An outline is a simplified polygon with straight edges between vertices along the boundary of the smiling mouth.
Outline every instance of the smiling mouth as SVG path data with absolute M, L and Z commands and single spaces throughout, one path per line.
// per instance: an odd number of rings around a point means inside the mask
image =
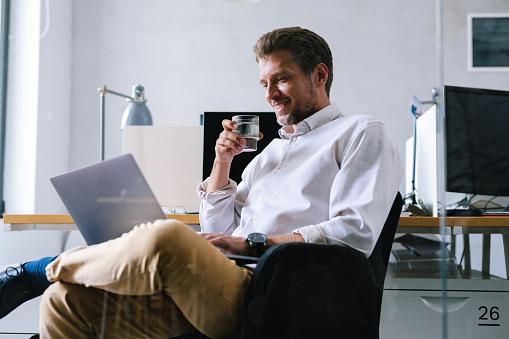
M 290 102 L 290 100 L 285 100 L 287 101 L 276 102 L 278 103 L 273 103 L 272 105 L 276 111 L 277 111 L 281 110 L 284 106 Z

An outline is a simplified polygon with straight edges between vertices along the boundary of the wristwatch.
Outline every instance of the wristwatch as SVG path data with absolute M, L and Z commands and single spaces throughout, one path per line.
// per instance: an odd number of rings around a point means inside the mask
M 251 233 L 247 236 L 246 241 L 249 245 L 254 256 L 259 257 L 262 255 L 265 250 L 267 246 L 267 237 L 265 234 L 261 233 Z

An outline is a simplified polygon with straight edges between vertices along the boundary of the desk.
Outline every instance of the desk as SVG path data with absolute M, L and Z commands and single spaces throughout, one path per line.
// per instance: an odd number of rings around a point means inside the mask
M 444 220 L 444 226 L 443 231 L 444 235 L 463 235 L 465 247 L 465 270 L 470 270 L 470 248 L 468 234 L 483 234 L 482 272 L 489 274 L 490 268 L 490 262 L 491 234 L 501 234 L 503 238 L 505 260 L 507 277 L 509 278 L 509 217 L 446 217 Z M 3 216 L 3 231 L 53 230 L 60 230 L 64 231 L 77 230 L 73 220 L 68 214 L 46 214 L 24 215 L 7 214 Z M 440 234 L 441 217 L 401 217 L 399 221 L 397 233 L 427 233 Z M 179 220 L 187 224 L 195 225 L 199 225 L 199 216 L 196 214 L 188 214 L 178 215 L 172 214 L 166 216 L 170 219 L 174 219 Z
M 7 214 L 3 216 L 3 231 L 47 230 L 77 230 L 73 220 L 69 214 Z M 484 234 L 489 233 L 509 234 L 509 217 L 445 217 L 444 233 L 448 235 L 474 233 Z M 399 221 L 397 233 L 430 233 L 439 234 L 440 228 L 441 218 L 437 217 L 410 217 L 402 216 Z M 176 219 L 188 224 L 199 224 L 199 218 L 198 214 L 170 214 L 166 216 L 170 219 Z

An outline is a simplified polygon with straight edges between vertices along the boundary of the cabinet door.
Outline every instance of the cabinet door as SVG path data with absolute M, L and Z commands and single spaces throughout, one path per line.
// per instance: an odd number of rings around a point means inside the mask
M 442 338 L 442 331 L 443 317 L 447 322 L 447 338 L 452 339 L 457 338 L 466 339 L 491 338 L 507 338 L 509 331 L 509 292 L 477 292 L 473 291 L 447 292 L 446 304 L 447 308 L 446 318 L 442 313 L 442 291 L 407 291 L 385 290 L 383 299 L 380 330 L 382 338 L 410 338 L 417 339 Z

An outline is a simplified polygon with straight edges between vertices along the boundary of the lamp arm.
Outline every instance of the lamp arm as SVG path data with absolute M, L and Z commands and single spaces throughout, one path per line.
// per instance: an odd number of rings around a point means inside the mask
M 114 91 L 107 89 L 108 88 L 104 85 L 101 85 L 98 90 L 101 95 L 103 96 L 108 93 L 112 94 L 129 99 L 134 100 L 134 98 L 130 96 Z
M 118 92 L 113 91 L 108 89 L 107 92 L 108 93 L 112 94 L 122 97 L 132 100 L 135 99 L 130 96 L 122 94 Z

